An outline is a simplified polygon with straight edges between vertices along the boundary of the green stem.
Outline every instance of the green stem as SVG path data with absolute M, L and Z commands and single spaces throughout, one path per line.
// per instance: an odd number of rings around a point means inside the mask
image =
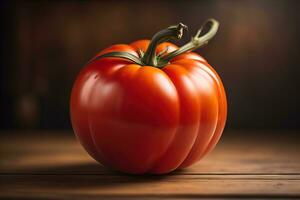
M 204 24 L 198 31 L 191 41 L 178 49 L 162 57 L 160 61 L 159 66 L 163 66 L 175 57 L 186 52 L 194 50 L 199 48 L 205 45 L 214 37 L 217 32 L 219 25 L 219 24 L 216 20 L 212 19 L 208 19 Z M 207 26 L 210 25 L 209 29 L 206 34 L 205 34 L 201 36 L 200 35 L 205 27 Z
M 183 34 L 183 30 L 187 28 L 184 24 L 180 23 L 176 26 L 172 26 L 159 32 L 153 36 L 148 48 L 142 58 L 136 56 L 127 52 L 112 52 L 101 55 L 88 62 L 88 64 L 96 60 L 107 57 L 112 57 L 123 58 L 131 61 L 142 66 L 148 65 L 161 68 L 167 64 L 175 57 L 186 52 L 194 50 L 203 46 L 207 44 L 215 35 L 218 29 L 219 25 L 217 21 L 213 19 L 209 19 L 209 20 L 205 22 L 203 26 L 198 30 L 197 34 L 193 37 L 191 41 L 178 49 L 164 56 L 162 56 L 164 52 L 159 53 L 161 54 L 156 55 L 156 50 L 157 46 L 161 43 L 169 40 L 173 38 L 176 39 L 181 39 Z M 204 28 L 209 25 L 209 29 L 206 33 L 201 35 Z
M 142 63 L 146 64 L 144 65 L 157 66 L 157 60 L 156 53 L 156 49 L 159 44 L 167 41 L 171 39 L 181 39 L 181 38 L 183 34 L 183 30 L 187 28 L 184 24 L 180 23 L 179 24 L 175 26 L 171 26 L 166 29 L 160 31 L 154 35 L 147 49 L 147 50 L 142 58 Z
M 96 57 L 87 63 L 88 64 L 96 60 L 107 57 L 111 57 L 122 58 L 132 61 L 137 64 L 142 65 L 143 65 L 143 64 L 140 59 L 141 58 L 139 58 L 132 54 L 125 52 L 108 52 L 110 53 L 103 54 L 99 56 Z

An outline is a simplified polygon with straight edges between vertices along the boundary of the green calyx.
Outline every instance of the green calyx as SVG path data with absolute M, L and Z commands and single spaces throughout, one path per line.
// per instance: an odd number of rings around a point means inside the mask
M 167 50 L 167 49 L 160 53 L 156 55 L 156 49 L 158 45 L 171 39 L 181 39 L 183 35 L 183 31 L 188 27 L 181 23 L 177 24 L 179 25 L 169 27 L 160 31 L 154 35 L 145 53 L 140 51 L 140 58 L 134 55 L 126 52 L 112 52 L 101 55 L 95 58 L 91 62 L 102 58 L 109 57 L 114 57 L 127 59 L 137 64 L 144 66 L 152 66 L 160 68 L 164 67 L 167 64 L 175 57 L 186 52 L 192 51 L 205 45 L 214 37 L 217 32 L 219 25 L 217 21 L 213 19 L 208 19 L 204 24 L 197 32 L 197 34 L 192 38 L 190 42 L 184 45 L 178 49 L 165 55 L 164 54 Z M 209 30 L 204 34 L 202 34 L 204 28 L 209 27 Z

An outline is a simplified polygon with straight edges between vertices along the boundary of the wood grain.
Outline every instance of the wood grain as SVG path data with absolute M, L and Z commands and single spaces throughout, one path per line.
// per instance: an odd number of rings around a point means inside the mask
M 1 191 L 0 198 L 5 199 L 9 198 L 20 199 L 103 199 L 118 199 L 122 198 L 129 199 L 136 198 L 157 199 L 211 198 L 300 198 L 300 139 L 298 131 L 227 131 L 214 151 L 197 164 L 185 170 L 179 170 L 164 176 L 134 176 L 124 174 L 104 168 L 89 157 L 76 140 L 72 133 L 67 131 L 45 132 L 32 131 L 28 132 L 9 132 L 1 133 L 0 150 L 1 154 L 0 173 L 0 183 Z

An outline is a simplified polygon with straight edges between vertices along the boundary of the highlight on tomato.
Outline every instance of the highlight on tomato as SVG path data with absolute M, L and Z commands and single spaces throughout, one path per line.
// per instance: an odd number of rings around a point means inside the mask
M 137 174 L 149 173 L 158 174 L 168 173 L 176 169 L 185 168 L 195 163 L 214 148 L 221 136 L 226 122 L 227 106 L 225 91 L 220 78 L 216 72 L 203 57 L 192 51 L 207 44 L 214 37 L 220 24 L 215 20 L 210 18 L 195 35 L 190 42 L 180 47 L 167 41 L 171 39 L 181 39 L 186 26 L 181 23 L 175 26 L 171 26 L 155 34 L 151 40 L 139 40 L 129 44 L 121 44 L 113 45 L 103 50 L 90 60 L 78 75 L 72 90 L 70 106 L 70 112 L 73 129 L 77 137 L 87 152 L 96 160 L 103 165 L 123 172 Z

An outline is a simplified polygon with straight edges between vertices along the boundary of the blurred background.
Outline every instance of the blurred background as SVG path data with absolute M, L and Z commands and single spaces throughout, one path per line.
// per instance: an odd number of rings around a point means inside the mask
M 209 45 L 197 51 L 207 59 L 220 75 L 227 91 L 229 111 L 228 116 L 227 129 L 295 129 L 300 128 L 300 95 L 299 91 L 300 81 L 300 1 L 249 0 L 233 1 L 225 0 L 211 1 L 76 1 L 1 1 L 1 43 L 0 100 L 0 129 L 70 129 L 69 108 L 69 101 L 72 85 L 78 73 L 89 59 L 102 49 L 116 43 L 129 43 L 138 39 L 151 38 L 155 32 L 170 25 L 182 22 L 189 26 L 189 30 L 178 44 L 181 45 L 189 41 L 191 37 L 206 19 L 212 17 L 218 20 L 221 25 L 217 35 Z

